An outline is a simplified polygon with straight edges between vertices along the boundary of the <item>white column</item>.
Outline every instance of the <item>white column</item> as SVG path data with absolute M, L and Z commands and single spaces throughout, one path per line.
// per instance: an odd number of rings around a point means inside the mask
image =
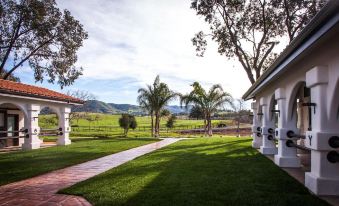
M 266 98 L 261 98 L 260 100 L 260 104 L 262 108 L 262 114 L 263 112 L 262 121 L 262 129 L 261 127 L 262 135 L 262 139 L 263 143 L 261 147 L 260 148 L 260 152 L 263 154 L 277 154 L 277 150 L 274 139 L 274 126 L 275 128 L 274 122 L 270 118 L 271 112 L 266 100 Z
M 24 144 L 22 145 L 22 149 L 27 150 L 35 149 L 40 148 L 41 141 L 40 140 L 38 135 L 40 130 L 38 123 L 38 116 L 40 109 L 40 105 L 32 104 L 30 104 L 26 107 L 28 108 L 27 115 L 27 119 L 25 122 L 25 128 L 29 129 L 28 130 L 27 137 L 25 137 Z
M 277 101 L 279 111 L 280 111 L 278 118 L 278 127 L 275 131 L 275 135 L 278 140 L 278 153 L 274 158 L 275 164 L 281 167 L 300 167 L 300 160 L 298 156 L 297 155 L 297 149 L 293 147 L 287 147 L 286 142 L 291 139 L 287 137 L 287 132 L 291 130 L 292 132 L 293 130 L 296 134 L 298 133 L 296 127 L 292 128 L 292 123 L 291 125 L 287 119 L 287 104 L 286 100 L 285 91 L 283 88 L 278 88 L 275 92 L 275 97 Z
M 331 163 L 328 159 L 329 152 L 339 152 L 339 149 L 331 147 L 329 143 L 330 138 L 334 136 L 339 136 L 339 129 L 338 125 L 333 125 L 327 114 L 327 104 L 329 99 L 327 91 L 328 77 L 328 71 L 326 67 L 316 67 L 306 73 L 306 81 L 307 87 L 311 88 L 311 102 L 316 104 L 315 108 L 312 107 L 312 131 L 306 131 L 306 147 L 311 148 L 311 172 L 305 173 L 305 186 L 314 193 L 318 195 L 339 195 L 339 163 Z M 331 94 L 338 95 L 333 93 Z
M 258 119 L 257 112 L 258 114 L 258 108 L 256 102 L 252 102 L 251 105 L 251 107 L 253 111 L 253 118 L 252 133 L 252 137 L 253 139 L 252 143 L 252 147 L 255 148 L 259 149 L 262 144 L 262 138 L 260 130 L 261 132 L 261 124 L 259 120 Z
M 61 128 L 62 135 L 58 138 L 57 143 L 57 145 L 67 145 L 71 144 L 71 140 L 69 138 L 69 134 L 71 130 L 69 123 L 69 114 L 71 110 L 70 107 L 65 107 L 61 109 L 59 119 L 59 128 Z

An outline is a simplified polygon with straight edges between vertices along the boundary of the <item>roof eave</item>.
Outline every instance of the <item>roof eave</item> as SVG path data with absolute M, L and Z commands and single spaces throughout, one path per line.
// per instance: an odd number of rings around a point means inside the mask
M 79 102 L 68 100 L 61 100 L 57 98 L 55 98 L 43 96 L 31 94 L 24 94 L 17 92 L 11 92 L 3 90 L 0 89 L 0 95 L 13 97 L 20 98 L 30 99 L 34 100 L 45 101 L 53 102 L 65 104 L 75 105 L 79 105 L 79 106 L 84 104 L 84 101 L 79 101 Z

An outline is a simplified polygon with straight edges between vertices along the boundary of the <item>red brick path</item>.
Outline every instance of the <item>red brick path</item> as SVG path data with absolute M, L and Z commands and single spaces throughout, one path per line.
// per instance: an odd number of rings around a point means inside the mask
M 76 183 L 83 181 L 120 165 L 140 156 L 178 141 L 181 139 L 175 138 L 168 138 L 161 141 L 154 143 L 142 146 L 107 156 L 80 164 L 59 170 L 21 181 L 2 186 L 0 188 L 0 205 L 2 206 L 6 205 L 17 206 L 57 206 L 81 206 L 92 205 L 81 197 L 68 195 L 56 194 L 56 192 L 64 188 L 66 188 Z

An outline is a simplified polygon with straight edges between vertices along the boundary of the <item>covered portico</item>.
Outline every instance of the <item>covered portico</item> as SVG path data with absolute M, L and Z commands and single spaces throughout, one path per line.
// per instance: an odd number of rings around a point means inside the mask
M 79 99 L 40 87 L 4 80 L 0 80 L 0 148 L 11 146 L 22 146 L 22 149 L 27 150 L 40 148 L 42 141 L 38 136 L 58 136 L 57 145 L 66 145 L 71 144 L 71 140 L 69 138 L 69 134 L 71 130 L 69 123 L 69 115 L 71 111 L 71 106 L 83 104 L 83 102 Z M 50 108 L 58 117 L 58 127 L 51 129 L 44 129 L 39 127 L 39 114 L 44 107 Z
M 247 100 L 253 99 L 252 107 L 253 113 L 253 147 L 260 149 L 261 154 L 274 155 L 274 163 L 281 167 L 305 167 L 307 172 L 305 174 L 305 186 L 314 193 L 318 195 L 339 195 L 339 57 L 339 1 L 329 1 L 328 3 L 290 44 L 278 58 L 250 88 L 242 97 Z

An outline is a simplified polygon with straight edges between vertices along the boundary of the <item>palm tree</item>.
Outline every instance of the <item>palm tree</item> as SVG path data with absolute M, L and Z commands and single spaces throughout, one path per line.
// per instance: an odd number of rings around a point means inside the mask
M 154 114 L 153 110 L 151 106 L 151 101 L 149 101 L 148 96 L 147 90 L 143 91 L 142 92 L 146 95 L 139 95 L 138 98 L 138 102 L 140 106 L 143 110 L 147 111 L 151 118 L 151 135 L 153 138 L 154 134 Z M 142 89 L 139 89 L 139 92 L 140 94 Z
M 170 90 L 167 84 L 160 82 L 160 80 L 159 75 L 158 75 L 155 80 L 153 85 L 149 85 L 148 84 L 146 88 L 142 88 L 138 90 L 139 95 L 137 99 L 138 102 L 140 106 L 146 110 L 151 116 L 152 137 L 153 136 L 157 137 L 159 136 L 160 122 L 161 112 L 164 108 L 171 100 L 175 99 L 178 94 Z M 155 120 L 154 122 L 154 118 L 155 116 Z
M 232 96 L 228 93 L 223 91 L 221 85 L 217 84 L 212 86 L 207 93 L 197 81 L 192 84 L 193 89 L 190 93 L 185 95 L 181 95 L 180 102 L 181 105 L 185 104 L 186 108 L 191 104 L 201 109 L 203 113 L 204 119 L 204 131 L 206 136 L 206 131 L 209 136 L 213 135 L 212 129 L 211 118 L 214 113 L 222 106 L 227 103 L 232 105 Z

